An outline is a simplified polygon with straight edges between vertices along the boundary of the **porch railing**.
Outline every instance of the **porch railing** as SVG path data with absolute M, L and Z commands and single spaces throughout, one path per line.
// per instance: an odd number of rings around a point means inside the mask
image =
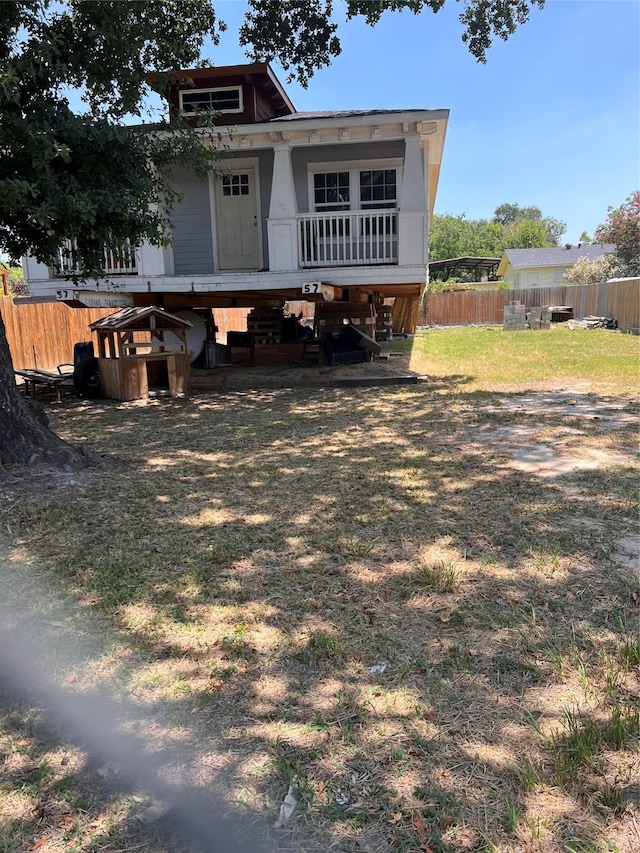
M 298 217 L 298 247 L 301 267 L 349 266 L 389 264 L 398 263 L 398 214 L 394 211 L 372 211 L 344 212 L 307 214 Z
M 110 276 L 117 275 L 137 275 L 136 247 L 128 239 L 115 249 L 104 248 L 104 275 Z M 75 240 L 67 240 L 59 249 L 55 269 L 56 275 L 62 277 L 72 274 L 79 274 L 81 270 Z

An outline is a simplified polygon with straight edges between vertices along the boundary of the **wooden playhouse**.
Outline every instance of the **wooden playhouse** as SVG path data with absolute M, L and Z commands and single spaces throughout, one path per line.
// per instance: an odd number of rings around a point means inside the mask
M 104 396 L 123 401 L 147 398 L 158 393 L 180 396 L 190 389 L 190 354 L 187 346 L 186 333 L 192 324 L 183 318 L 168 313 L 160 307 L 125 308 L 92 323 L 89 328 L 97 334 L 97 353 L 101 390 Z

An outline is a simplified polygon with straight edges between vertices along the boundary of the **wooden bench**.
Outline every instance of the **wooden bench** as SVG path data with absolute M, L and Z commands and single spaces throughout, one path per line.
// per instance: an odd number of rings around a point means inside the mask
M 60 389 L 62 385 L 69 385 L 73 380 L 73 374 L 60 371 L 56 373 L 37 369 L 16 369 L 14 372 L 16 376 L 22 379 L 24 383 L 25 395 L 35 399 L 38 386 L 44 386 L 48 392 L 54 396 L 57 402 L 61 402 L 61 396 Z

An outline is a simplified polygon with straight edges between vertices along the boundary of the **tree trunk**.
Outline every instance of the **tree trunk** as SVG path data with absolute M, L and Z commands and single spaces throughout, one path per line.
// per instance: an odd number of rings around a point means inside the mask
M 0 313 L 0 479 L 8 476 L 7 466 L 43 466 L 64 470 L 78 470 L 95 464 L 94 460 L 82 450 L 67 443 L 54 434 L 49 427 L 46 413 L 40 405 L 22 397 L 16 384 L 12 361 L 3 320 Z

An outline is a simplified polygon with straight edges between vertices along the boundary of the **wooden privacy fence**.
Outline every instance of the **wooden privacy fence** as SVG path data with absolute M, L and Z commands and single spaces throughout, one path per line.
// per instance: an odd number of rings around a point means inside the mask
M 73 362 L 74 343 L 92 340 L 96 343 L 95 335 L 88 328 L 91 323 L 115 312 L 115 308 L 72 308 L 61 302 L 33 304 L 15 304 L 12 297 L 0 297 L 0 313 L 4 321 L 7 338 L 15 369 L 55 369 L 56 365 Z M 214 319 L 218 329 L 218 340 L 225 343 L 228 330 L 245 330 L 249 308 L 229 308 L 214 311 Z
M 114 308 L 108 309 L 85 308 L 79 309 L 71 308 L 63 303 L 20 304 L 16 305 L 11 297 L 0 297 L 0 313 L 3 319 L 10 351 L 15 369 L 50 369 L 59 364 L 73 362 L 73 349 L 76 342 L 95 340 L 88 327 L 89 324 L 113 312 Z
M 503 323 L 503 308 L 512 301 L 518 301 L 529 308 L 557 305 L 572 306 L 575 319 L 590 315 L 609 317 L 617 320 L 619 327 L 626 330 L 640 330 L 640 278 L 614 280 L 598 284 L 580 286 L 480 291 L 463 291 L 427 293 L 421 308 L 418 321 L 420 325 L 458 325 Z

